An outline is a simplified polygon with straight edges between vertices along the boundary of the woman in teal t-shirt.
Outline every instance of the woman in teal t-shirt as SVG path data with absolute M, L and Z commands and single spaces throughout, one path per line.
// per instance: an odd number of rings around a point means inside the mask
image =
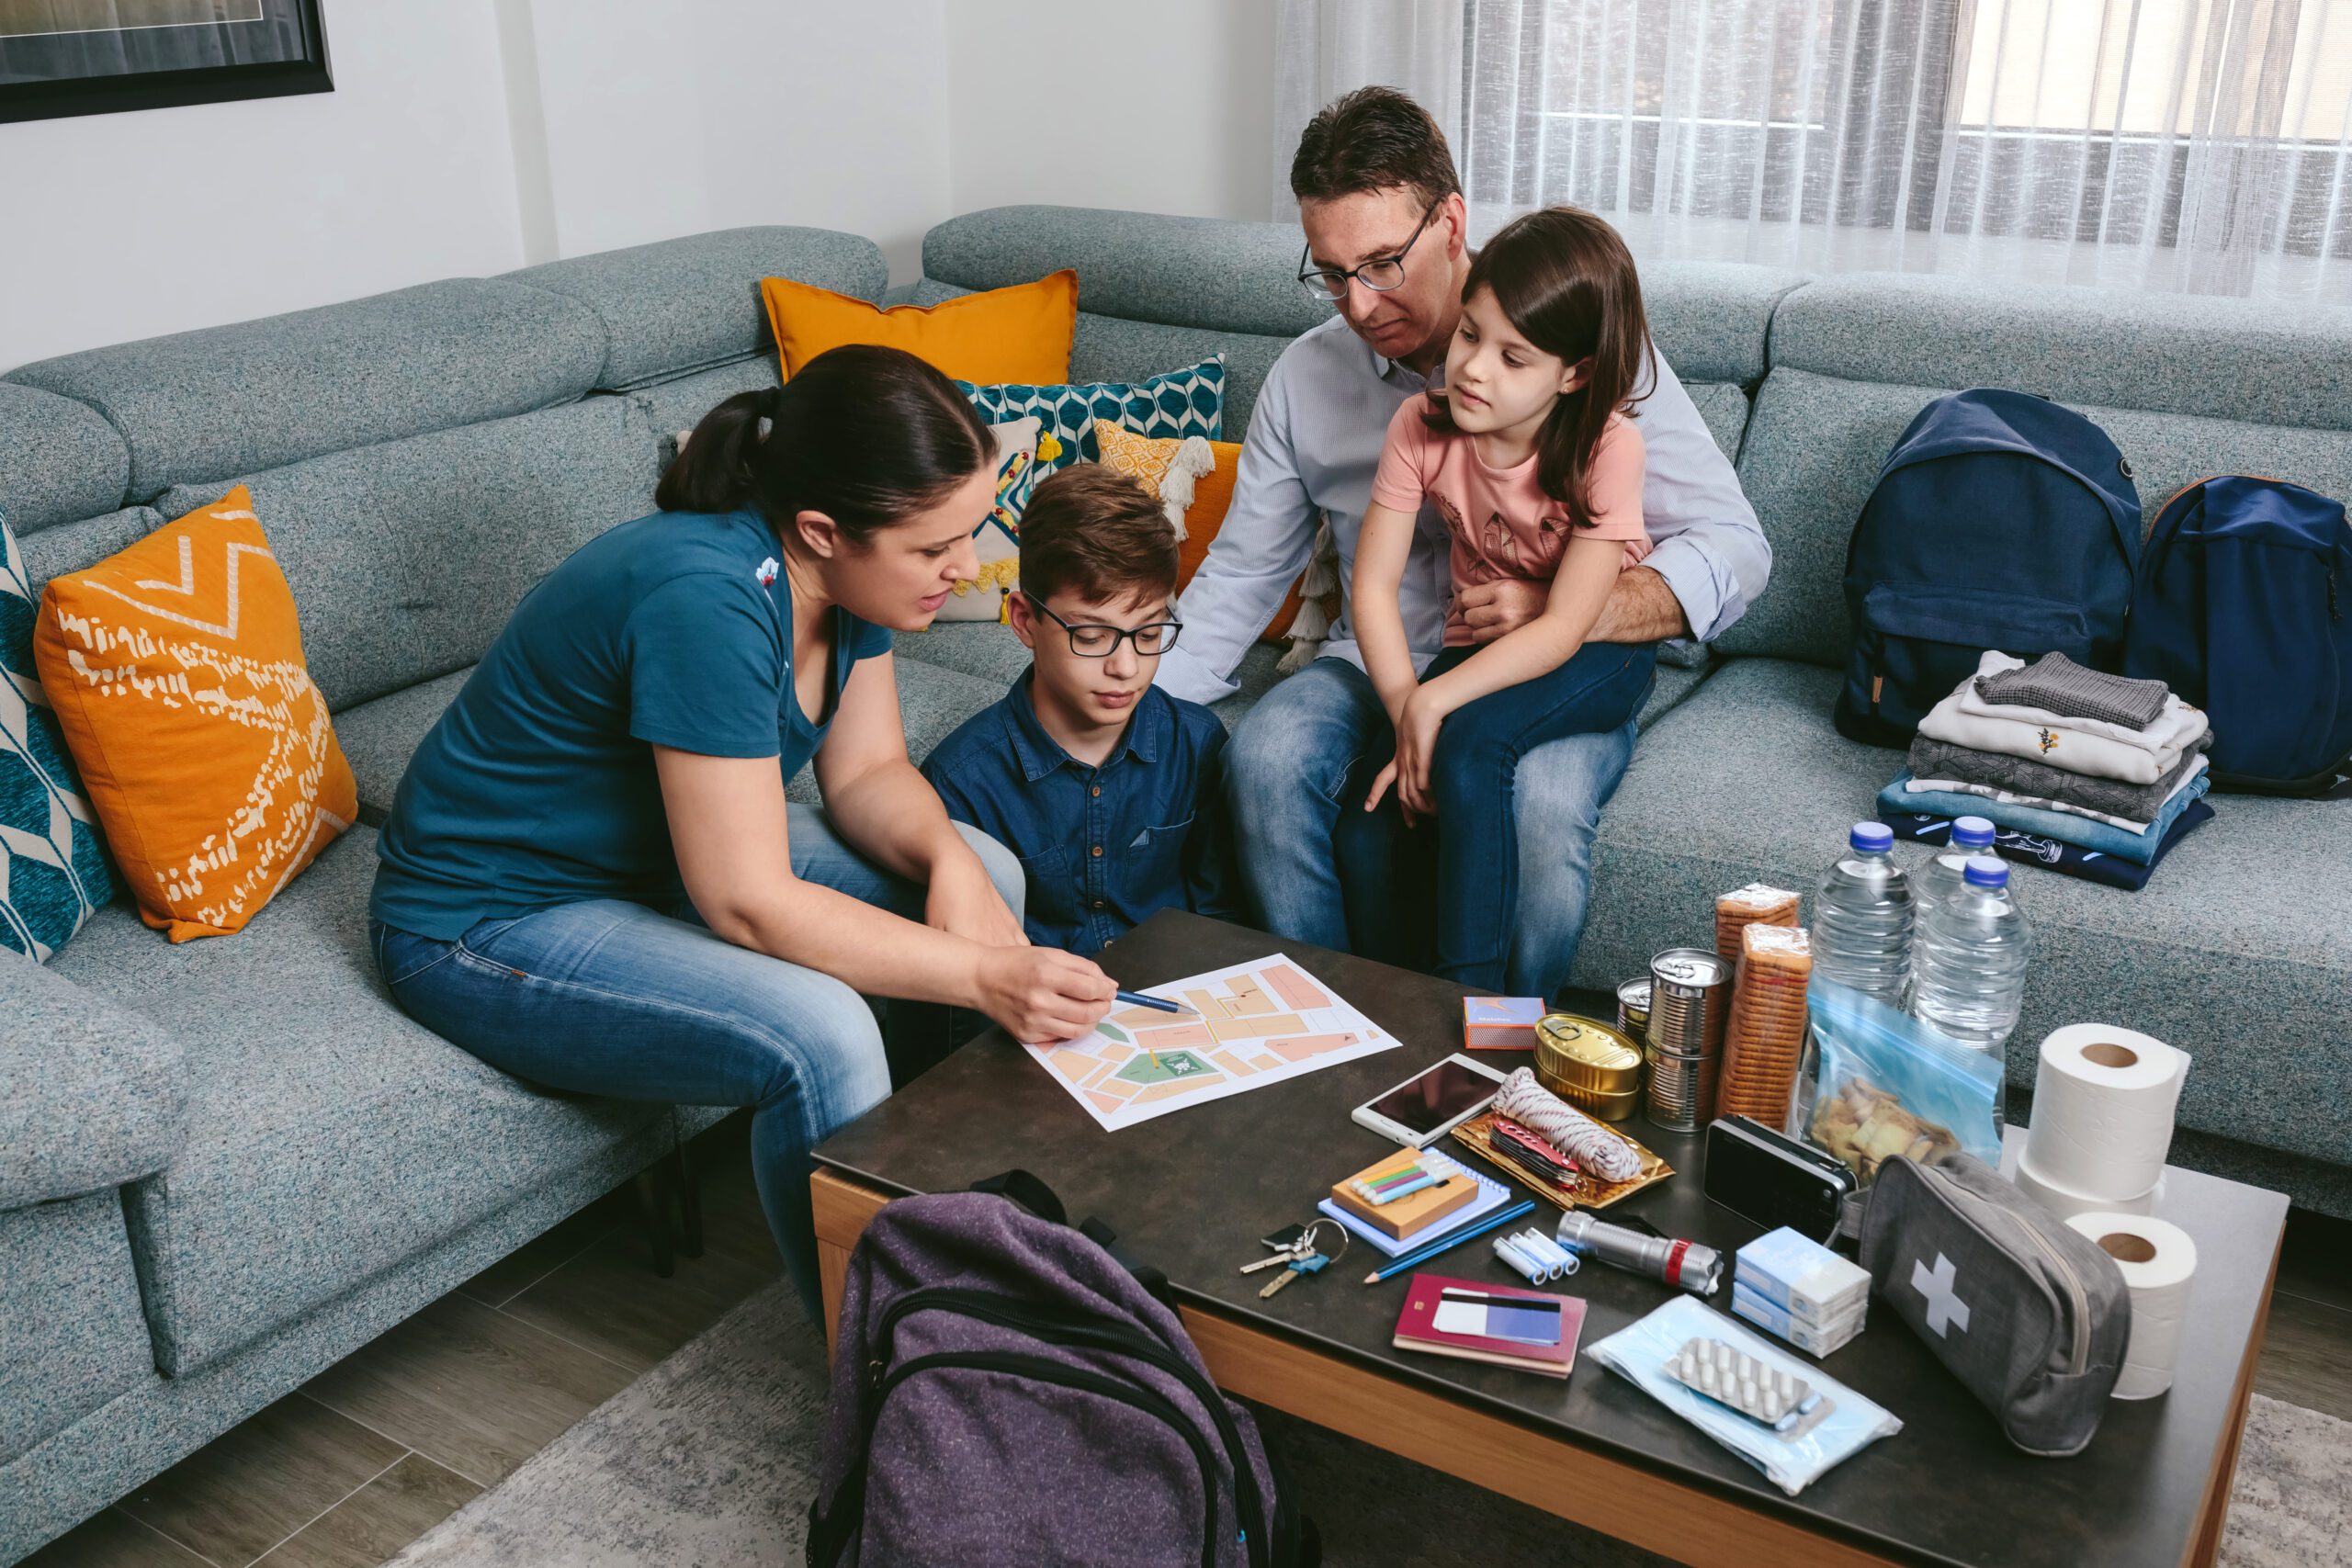
M 1027 1041 L 1077 1036 L 1109 1010 L 1114 986 L 1092 962 L 1025 943 L 1019 863 L 986 834 L 954 822 L 907 757 L 890 653 L 891 632 L 926 628 L 956 583 L 977 575 L 972 530 L 992 504 L 997 449 L 990 431 L 946 377 L 902 351 L 860 345 L 820 355 L 781 389 L 729 398 L 704 419 L 660 484 L 657 512 L 587 543 L 534 588 L 411 761 L 381 835 L 369 919 L 377 963 L 398 1004 L 421 1022 L 505 1072 L 567 1091 L 684 1103 L 751 1105 L 756 1178 L 768 1219 L 805 1302 L 817 1299 L 808 1149 L 888 1093 L 885 1048 L 865 994 L 972 1008 Z M 824 808 L 786 804 L 786 781 L 812 759 Z

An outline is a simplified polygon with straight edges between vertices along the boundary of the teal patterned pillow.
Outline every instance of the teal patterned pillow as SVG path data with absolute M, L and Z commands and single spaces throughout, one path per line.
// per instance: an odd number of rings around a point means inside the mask
M 1111 420 L 1144 436 L 1158 438 L 1202 435 L 1211 440 L 1221 439 L 1226 371 L 1222 355 L 1191 367 L 1133 383 L 1114 382 L 1053 386 L 957 384 L 991 424 L 1035 415 L 1058 442 L 1061 451 L 1049 458 L 1041 454 L 1036 472 L 1041 478 L 1080 460 L 1099 461 L 1100 452 L 1091 429 L 1096 419 Z
M 92 912 L 113 897 L 117 889 L 94 819 L 36 673 L 31 642 L 38 601 L 4 513 L 0 513 L 0 945 L 42 961 L 74 933 Z

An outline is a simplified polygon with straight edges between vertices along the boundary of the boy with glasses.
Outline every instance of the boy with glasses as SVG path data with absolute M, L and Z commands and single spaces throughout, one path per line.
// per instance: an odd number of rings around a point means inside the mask
M 1224 726 L 1203 706 L 1168 695 L 1151 682 L 1182 628 L 1170 612 L 1178 570 L 1178 547 L 1162 507 L 1133 479 L 1097 465 L 1077 465 L 1039 484 L 1020 525 L 1020 591 L 1008 602 L 1012 630 L 1033 652 L 1033 665 L 995 705 L 968 719 L 935 749 L 922 769 L 955 819 L 990 834 L 1020 858 L 1028 886 L 1024 924 L 1031 942 L 1090 956 L 1162 907 L 1234 919 L 1224 827 Z

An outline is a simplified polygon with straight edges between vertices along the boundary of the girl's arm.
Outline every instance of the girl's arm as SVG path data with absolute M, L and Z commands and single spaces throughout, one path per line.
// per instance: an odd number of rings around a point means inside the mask
M 709 929 L 725 941 L 837 977 L 861 993 L 976 1007 L 1023 1041 L 1076 1038 L 1108 1012 L 1114 984 L 1093 963 L 1053 949 L 992 945 L 902 919 L 825 886 L 802 880 L 793 872 L 783 779 L 776 760 L 707 756 L 656 745 L 654 754 L 664 809 L 685 891 Z
M 1362 522 L 1351 585 L 1350 604 L 1351 618 L 1367 671 L 1392 722 L 1398 717 L 1418 684 L 1398 598 L 1417 522 L 1412 514 L 1375 502 L 1369 505 Z
M 1488 694 L 1553 672 L 1574 656 L 1584 643 L 1625 563 L 1625 544 L 1615 537 L 1572 536 L 1551 586 L 1544 610 L 1528 624 L 1479 649 L 1458 666 L 1422 687 L 1417 702 L 1441 717 Z

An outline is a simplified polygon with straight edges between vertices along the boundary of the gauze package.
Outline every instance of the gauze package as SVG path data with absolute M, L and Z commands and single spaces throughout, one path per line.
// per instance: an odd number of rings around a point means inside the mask
M 1587 1353 L 1635 1384 L 1727 1449 L 1758 1468 L 1787 1495 L 1794 1496 L 1821 1474 L 1875 1440 L 1900 1432 L 1903 1424 L 1888 1411 L 1689 1295 L 1679 1295 L 1643 1318 L 1589 1348 Z M 1832 1404 L 1826 1416 L 1793 1439 L 1781 1437 L 1683 1384 L 1663 1370 L 1693 1337 L 1720 1339 L 1770 1367 L 1810 1384 Z

